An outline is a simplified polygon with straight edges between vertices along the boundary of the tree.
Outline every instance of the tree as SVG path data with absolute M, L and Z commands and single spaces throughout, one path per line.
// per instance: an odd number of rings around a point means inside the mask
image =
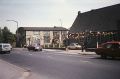
M 15 34 L 13 34 L 10 32 L 8 36 L 8 42 L 12 44 L 16 41 L 15 36 Z
M 0 44 L 2 41 L 2 29 L 0 27 Z
M 23 47 L 25 45 L 26 39 L 26 35 L 25 31 L 23 27 L 20 27 L 18 30 L 18 36 L 17 37 L 18 41 L 18 45 L 19 47 Z
M 68 46 L 70 42 L 68 38 L 65 38 L 63 41 L 64 46 L 67 47 Z
M 3 41 L 4 43 L 8 43 L 8 39 L 9 33 L 10 32 L 7 27 L 5 27 L 2 29 Z
M 6 27 L 5 26 L 2 30 L 1 34 L 2 40 L 1 42 L 8 43 L 14 44 L 12 43 L 15 42 L 15 35 L 11 33 L 9 29 Z

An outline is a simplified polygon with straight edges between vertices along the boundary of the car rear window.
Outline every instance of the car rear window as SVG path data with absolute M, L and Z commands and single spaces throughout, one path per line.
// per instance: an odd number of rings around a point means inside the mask
M 107 43 L 109 44 L 105 44 L 104 47 L 107 48 L 120 48 L 120 45 L 117 43 Z

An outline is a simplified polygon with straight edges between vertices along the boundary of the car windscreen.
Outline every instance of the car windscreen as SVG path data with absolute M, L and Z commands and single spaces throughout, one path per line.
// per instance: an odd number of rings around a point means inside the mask
M 70 46 L 74 46 L 74 43 L 71 43 Z
M 78 45 L 80 44 L 76 43 L 74 44 Z
M 4 48 L 7 47 L 11 46 L 9 45 L 3 45 Z
M 110 44 L 105 44 L 104 47 L 107 48 L 120 48 L 120 45 L 117 43 L 108 43 Z

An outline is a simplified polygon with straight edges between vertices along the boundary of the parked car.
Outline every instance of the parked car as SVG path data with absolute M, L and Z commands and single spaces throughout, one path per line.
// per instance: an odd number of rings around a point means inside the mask
M 66 47 L 69 49 L 81 49 L 82 46 L 77 43 L 72 43 L 68 46 Z
M 27 47 L 27 48 L 30 52 L 30 50 L 37 51 L 42 51 L 42 46 L 39 44 L 33 44 L 28 46 Z
M 7 43 L 0 43 L 0 53 L 10 53 L 12 49 L 12 48 L 11 44 Z
M 120 42 L 117 42 L 113 41 L 111 42 L 107 42 L 102 44 L 97 48 L 95 50 L 96 54 L 101 55 L 102 58 L 106 58 L 107 56 L 114 57 L 112 58 L 116 57 L 120 57 Z

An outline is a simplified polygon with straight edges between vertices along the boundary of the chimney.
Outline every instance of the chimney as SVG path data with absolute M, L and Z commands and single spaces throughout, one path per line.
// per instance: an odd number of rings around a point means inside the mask
M 78 15 L 82 14 L 81 13 L 81 11 L 78 11 Z

